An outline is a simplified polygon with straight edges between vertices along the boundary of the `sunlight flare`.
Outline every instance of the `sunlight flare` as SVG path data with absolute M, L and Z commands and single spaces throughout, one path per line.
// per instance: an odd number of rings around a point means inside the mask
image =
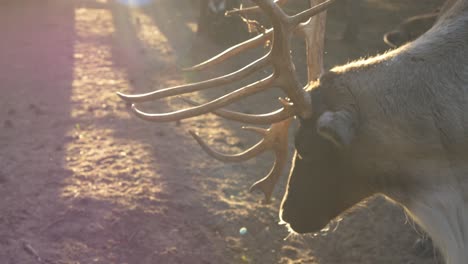
M 65 167 L 74 173 L 68 178 L 62 191 L 62 197 L 69 199 L 91 198 L 95 200 L 111 202 L 125 208 L 133 208 L 143 201 L 156 201 L 163 189 L 158 180 L 158 168 L 154 160 L 151 146 L 121 135 L 117 135 L 113 127 L 117 122 L 127 122 L 129 115 L 124 105 L 113 92 L 117 89 L 127 89 L 130 85 L 126 71 L 116 66 L 115 51 L 110 44 L 115 33 L 114 18 L 111 12 L 105 9 L 80 8 L 75 10 L 75 26 L 77 37 L 74 46 L 74 62 L 71 101 L 72 100 L 71 116 L 76 122 L 67 134 L 70 142 L 63 148 L 66 152 L 65 159 Z M 162 207 L 146 205 L 145 211 L 160 211 Z M 90 100 L 89 93 L 94 95 Z

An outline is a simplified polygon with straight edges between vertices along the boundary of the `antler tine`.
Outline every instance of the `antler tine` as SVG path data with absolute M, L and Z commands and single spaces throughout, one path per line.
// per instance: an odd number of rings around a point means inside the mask
M 250 192 L 255 192 L 253 191 L 260 190 L 264 195 L 264 203 L 270 203 L 274 188 L 276 185 L 286 165 L 287 161 L 287 155 L 280 153 L 275 152 L 275 161 L 273 166 L 268 175 L 254 183 L 249 189 Z
M 205 151 L 207 154 L 216 159 L 223 162 L 239 162 L 248 160 L 257 156 L 265 151 L 268 147 L 264 144 L 264 140 L 262 140 L 243 152 L 238 154 L 230 155 L 223 154 L 216 151 L 212 149 L 193 131 L 188 131 L 197 142 Z
M 258 190 L 262 191 L 265 198 L 264 202 L 269 203 L 271 199 L 272 194 L 277 182 L 287 163 L 288 153 L 288 131 L 292 118 L 289 118 L 280 122 L 272 124 L 264 138 L 270 148 L 275 154 L 275 159 L 274 164 L 268 175 L 263 178 L 255 183 L 249 188 L 251 192 Z
M 239 13 L 243 15 L 250 13 L 255 13 L 261 10 L 258 6 L 250 6 L 252 7 L 240 8 L 236 8 L 232 10 L 225 12 L 225 15 L 228 16 L 239 14 Z M 288 1 L 289 0 L 275 0 L 274 2 L 280 6 L 281 6 L 285 5 Z
M 136 116 L 142 119 L 147 121 L 158 122 L 165 122 L 181 120 L 208 113 L 225 106 L 244 97 L 249 96 L 264 90 L 274 84 L 276 80 L 271 75 L 261 80 L 253 83 L 252 83 L 232 92 L 211 101 L 202 105 L 167 113 L 158 113 L 154 114 L 146 113 L 136 108 L 136 106 L 132 104 L 132 109 Z
M 143 94 L 129 95 L 118 92 L 117 91 L 117 95 L 127 102 L 137 103 L 140 102 L 145 102 L 149 101 L 182 94 L 198 91 L 223 85 L 240 80 L 261 69 L 267 66 L 270 60 L 269 55 L 267 54 L 261 58 L 234 72 L 218 77 L 205 81 L 172 87 L 151 92 Z
M 273 34 L 273 29 L 269 29 L 264 32 L 252 38 L 233 46 L 229 48 L 217 55 L 203 62 L 191 67 L 183 69 L 185 71 L 194 71 L 203 70 L 210 67 L 217 65 L 235 56 L 244 51 L 257 47 L 261 45 L 272 38 Z
M 282 108 L 269 113 L 263 114 L 247 114 L 228 110 L 222 109 L 218 109 L 212 112 L 212 113 L 229 120 L 241 122 L 250 124 L 263 125 L 268 125 L 272 124 L 288 118 L 295 114 L 293 104 L 287 100 L 283 98 L 279 98 L 280 103 L 284 106 Z M 200 104 L 192 100 L 185 98 L 180 98 L 184 101 L 193 106 L 198 106 L 202 104 Z
M 290 23 L 296 25 L 307 20 L 311 17 L 316 15 L 324 11 L 332 4 L 337 0 L 328 0 L 326 1 L 321 3 L 301 12 L 295 15 L 290 17 Z
M 272 124 L 269 129 L 264 130 L 259 134 L 264 134 L 264 138 L 252 147 L 245 151 L 239 154 L 231 155 L 222 154 L 212 149 L 197 135 L 193 131 L 189 131 L 190 133 L 204 150 L 212 157 L 224 162 L 236 162 L 248 160 L 262 153 L 267 150 L 272 150 L 275 154 L 275 163 L 267 176 L 253 184 L 250 189 L 250 191 L 261 190 L 264 194 L 265 198 L 264 202 L 270 202 L 274 187 L 276 184 L 287 162 L 288 144 L 288 130 L 292 118 L 289 118 L 282 121 Z

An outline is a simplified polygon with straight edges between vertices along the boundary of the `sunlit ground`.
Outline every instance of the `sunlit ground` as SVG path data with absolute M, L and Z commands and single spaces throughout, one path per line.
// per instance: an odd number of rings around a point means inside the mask
M 131 115 L 123 102 L 115 95 L 115 91 L 142 92 L 179 84 L 201 76 L 185 75 L 176 70 L 176 61 L 181 59 L 184 47 L 192 44 L 184 37 L 197 29 L 192 19 L 183 20 L 169 12 L 167 17 L 155 16 L 156 5 L 140 10 L 142 1 L 126 1 L 116 5 L 112 0 L 84 0 L 79 2 L 69 23 L 74 25 L 72 55 L 68 50 L 66 57 L 73 58 L 70 102 L 68 100 L 69 76 L 67 82 L 66 112 L 71 114 L 60 128 L 67 129 L 65 136 L 60 132 L 60 149 L 54 152 L 58 160 L 56 166 L 62 166 L 62 154 L 64 171 L 60 170 L 60 181 L 34 191 L 28 199 L 34 200 L 37 192 L 46 193 L 56 199 L 56 189 L 60 188 L 60 197 L 48 207 L 43 205 L 19 218 L 12 218 L 11 223 L 28 220 L 20 235 L 26 234 L 39 255 L 48 257 L 47 261 L 37 261 L 25 252 L 27 258 L 39 263 L 81 263 L 161 263 L 153 260 L 176 260 L 164 263 L 191 263 L 180 259 L 203 263 L 247 263 L 315 263 L 315 253 L 330 256 L 354 256 L 358 252 L 371 252 L 366 255 L 376 255 L 375 230 L 383 226 L 396 236 L 407 233 L 399 232 L 392 217 L 381 225 L 372 225 L 388 213 L 375 211 L 341 224 L 347 231 L 329 239 L 315 238 L 310 245 L 305 242 L 283 241 L 285 230 L 277 226 L 277 206 L 267 206 L 259 204 L 260 197 L 247 195 L 248 185 L 264 175 L 260 167 L 268 167 L 259 159 L 241 164 L 223 164 L 212 160 L 200 150 L 186 133 L 188 129 L 198 130 L 203 138 L 220 151 L 234 153 L 246 148 L 243 135 L 231 127 L 222 127 L 218 118 L 211 115 L 184 121 L 179 125 L 146 123 Z M 140 106 L 145 110 L 156 108 L 161 111 L 180 109 L 186 105 L 176 97 Z M 194 94 L 196 101 L 207 101 L 203 94 Z M 48 209 L 40 223 L 37 216 L 44 208 Z M 210 47 L 206 47 L 200 56 L 210 56 Z M 173 8 L 171 0 L 162 1 L 165 7 Z M 136 65 L 141 65 L 141 71 L 128 70 Z M 249 231 L 243 235 L 238 232 L 244 226 Z M 172 34 L 180 28 L 184 28 L 184 34 Z M 333 260 L 329 263 L 348 263 L 346 258 L 341 262 Z M 220 256 L 222 262 L 207 258 Z M 307 260 L 290 262 L 290 258 Z M 146 79 L 146 85 L 140 85 L 141 79 Z M 18 248 L 14 248 L 12 255 L 18 254 Z M 119 261 L 133 257 L 135 261 Z M 52 23 L 43 27 L 47 31 Z M 0 221 L 9 220 L 2 215 Z M 43 181 L 48 182 L 50 177 L 44 177 Z M 263 261 L 267 259 L 280 260 L 284 261 Z M 12 240 L 17 241 L 16 233 Z
M 74 47 L 74 64 L 72 90 L 71 98 L 72 102 L 71 116 L 77 121 L 72 130 L 68 133 L 69 137 L 78 139 L 66 145 L 66 167 L 74 172 L 63 192 L 63 197 L 84 197 L 108 201 L 130 208 L 135 206 L 135 201 L 142 198 L 157 199 L 157 193 L 161 192 L 161 186 L 154 182 L 157 177 L 157 164 L 153 159 L 150 147 L 135 140 L 123 138 L 117 138 L 112 128 L 108 128 L 103 120 L 108 120 L 110 125 L 114 119 L 129 119 L 129 114 L 125 111 L 113 111 L 123 103 L 115 96 L 114 91 L 125 89 L 130 86 L 126 73 L 115 66 L 112 57 L 112 49 L 108 42 L 115 32 L 113 15 L 109 10 L 101 9 L 80 8 L 75 11 L 75 27 L 77 38 Z M 95 93 L 94 97 L 88 96 Z M 132 158 L 137 155 L 138 159 Z
M 149 4 L 153 1 L 151 0 L 117 0 L 119 3 L 133 7 L 144 6 Z
M 177 197 L 181 195 L 167 186 L 168 179 L 174 176 L 163 174 L 165 164 L 158 158 L 176 153 L 185 153 L 183 138 L 169 139 L 176 143 L 178 150 L 171 152 L 162 143 L 154 144 L 154 129 L 149 136 L 132 136 L 132 131 L 142 129 L 150 131 L 157 125 L 150 123 L 140 123 L 136 128 L 130 125 L 139 121 L 128 110 L 124 103 L 116 96 L 115 91 L 135 92 L 139 81 L 133 81 L 128 69 L 133 63 L 147 63 L 131 61 L 133 54 L 126 54 L 118 58 L 114 41 L 118 39 L 125 51 L 135 49 L 134 37 L 144 47 L 151 51 L 147 58 L 150 63 L 156 61 L 164 67 L 168 67 L 172 75 L 157 77 L 164 74 L 164 69 L 159 69 L 155 76 L 145 76 L 149 79 L 157 79 L 155 84 L 146 86 L 142 89 L 180 84 L 183 80 L 184 76 L 174 71 L 175 52 L 172 48 L 169 41 L 157 26 L 152 18 L 142 10 L 135 8 L 101 9 L 83 7 L 75 10 L 75 22 L 76 40 L 74 44 L 74 59 L 70 114 L 75 123 L 66 135 L 72 139 L 64 148 L 65 154 L 65 168 L 74 172 L 66 181 L 61 196 L 66 200 L 89 200 L 100 203 L 104 202 L 113 206 L 112 211 L 121 211 L 124 216 L 134 209 L 154 217 L 154 222 L 145 223 L 157 229 L 168 219 L 157 219 L 169 210 L 181 214 L 188 211 L 179 208 L 191 203 L 193 199 L 167 202 L 167 197 Z M 216 137 L 225 138 L 226 142 L 236 141 L 234 133 L 228 129 L 220 129 L 219 118 L 210 115 L 207 121 L 200 126 L 202 135 L 212 144 Z M 201 162 L 194 158 L 186 161 L 187 170 L 194 168 L 191 173 L 183 176 L 187 177 L 180 188 L 196 188 L 190 185 L 192 174 L 205 174 L 198 171 L 203 167 L 214 162 L 204 156 L 208 160 Z M 161 100 L 166 112 L 186 106 L 180 99 Z M 173 238 L 156 238 L 157 243 L 164 245 L 153 250 L 164 250 L 166 244 L 175 248 L 180 246 L 180 241 Z M 246 201 L 239 202 L 239 197 L 229 197 L 225 199 L 220 194 L 218 203 L 231 203 L 226 208 L 245 206 Z M 212 214 L 220 213 L 210 197 L 206 211 Z M 208 194 L 198 194 L 205 190 L 189 191 L 195 193 L 187 195 L 213 196 L 215 191 L 207 184 Z M 179 221 L 170 228 L 190 229 L 192 225 Z M 152 229 L 148 236 L 164 235 L 166 231 Z M 141 106 L 150 109 L 159 103 Z M 237 235 L 239 226 L 234 226 L 234 234 Z M 203 228 L 199 227 L 194 233 L 200 233 Z M 198 247 L 212 247 L 210 243 Z M 228 190 L 230 184 L 228 179 L 225 184 Z M 198 122 L 183 122 L 188 125 Z M 155 155 L 155 151 L 161 151 L 160 155 Z M 237 145 L 234 151 L 241 151 Z M 129 124 L 128 129 L 122 124 Z M 198 201 L 199 205 L 207 202 Z M 121 242 L 111 241 L 117 245 Z M 167 157 L 165 162 L 173 158 Z M 196 98 L 201 102 L 205 99 Z M 243 258 L 248 258 L 242 253 Z M 140 86 L 139 91 L 143 92 Z
M 137 119 L 123 107 L 124 103 L 115 95 L 115 91 L 135 92 L 126 70 L 115 65 L 112 47 L 110 42 L 117 32 L 116 25 L 123 27 L 133 27 L 135 31 L 119 29 L 119 38 L 129 42 L 122 45 L 134 45 L 129 41 L 134 36 L 124 35 L 130 32 L 135 34 L 141 44 L 151 50 L 153 54 L 162 54 L 165 61 L 174 60 L 174 52 L 165 36 L 160 31 L 151 18 L 139 9 L 131 8 L 113 13 L 108 9 L 79 8 L 75 10 L 75 28 L 77 36 L 74 46 L 74 59 L 71 101 L 72 101 L 71 116 L 77 122 L 69 132 L 67 136 L 78 139 L 66 145 L 66 168 L 75 172 L 68 180 L 67 185 L 63 190 L 63 197 L 83 197 L 112 202 L 128 208 L 136 207 L 138 200 L 144 199 L 153 200 L 158 199 L 160 193 L 164 191 L 158 173 L 159 162 L 155 159 L 151 142 L 143 143 L 136 139 L 115 136 L 122 131 L 114 131 L 111 124 L 115 121 Z M 217 134 L 231 140 L 233 132 L 226 129 L 219 130 L 219 119 L 211 116 L 209 124 L 200 131 L 209 143 L 214 139 L 209 127 L 218 128 Z M 170 99 L 166 102 L 172 110 L 185 106 L 181 100 Z M 168 86 L 177 84 L 181 81 L 167 79 L 164 83 Z M 157 208 L 145 208 L 145 210 L 160 210 Z M 148 128 L 155 125 L 147 122 Z

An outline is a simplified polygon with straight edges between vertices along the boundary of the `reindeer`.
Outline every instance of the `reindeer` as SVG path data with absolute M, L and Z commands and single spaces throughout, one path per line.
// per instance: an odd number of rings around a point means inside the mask
M 383 38 L 384 42 L 391 47 L 396 48 L 416 39 L 421 35 L 431 28 L 438 19 L 440 14 L 444 14 L 447 8 L 448 8 L 453 4 L 454 0 L 448 0 L 439 8 L 431 12 L 413 16 L 405 20 L 401 23 L 394 29 L 386 33 Z
M 411 17 L 405 20 L 397 26 L 393 31 L 387 32 L 384 36 L 384 42 L 391 47 L 395 48 L 403 45 L 417 38 L 432 27 L 439 15 L 438 11 L 429 13 L 423 14 Z
M 301 233 L 318 231 L 362 200 L 374 194 L 381 194 L 403 207 L 409 216 L 429 234 L 448 264 L 463 264 L 468 258 L 468 102 L 468 0 L 454 0 L 439 17 L 435 25 L 418 39 L 397 49 L 373 57 L 352 62 L 324 72 L 322 68 L 323 38 L 326 9 L 334 0 L 324 1 L 296 15 L 288 16 L 271 0 L 253 0 L 271 19 L 273 27 L 254 38 L 234 47 L 206 62 L 191 69 L 199 69 L 214 65 L 244 50 L 271 40 L 270 50 L 267 54 L 241 69 L 232 73 L 209 80 L 137 95 L 118 94 L 127 102 L 138 103 L 202 90 L 237 81 L 268 66 L 274 68 L 271 75 L 204 104 L 195 103 L 192 107 L 169 113 L 146 113 L 133 105 L 132 110 L 139 118 L 154 122 L 164 122 L 184 119 L 212 112 L 225 118 L 252 124 L 272 124 L 269 129 L 249 128 L 265 137 L 257 145 L 237 155 L 224 155 L 213 150 L 192 131 L 193 138 L 213 157 L 226 162 L 247 160 L 267 150 L 275 151 L 276 159 L 272 169 L 266 177 L 254 184 L 251 189 L 260 189 L 268 200 L 287 160 L 287 130 L 293 116 L 299 119 L 300 126 L 295 136 L 295 153 L 286 191 L 280 209 L 280 218 L 293 231 Z M 280 100 L 282 108 L 271 113 L 255 115 L 230 111 L 222 108 L 247 96 L 264 91 L 272 86 L 281 88 L 288 97 Z M 306 39 L 309 79 L 305 87 L 299 83 L 290 54 L 291 48 L 290 39 L 297 33 Z

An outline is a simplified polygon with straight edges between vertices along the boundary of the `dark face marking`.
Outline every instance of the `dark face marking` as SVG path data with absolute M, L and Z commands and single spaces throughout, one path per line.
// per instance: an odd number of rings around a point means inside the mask
M 350 207 L 366 197 L 366 194 L 360 193 L 359 182 L 352 177 L 351 168 L 344 155 L 343 150 L 337 147 L 330 141 L 319 135 L 316 131 L 316 120 L 303 120 L 301 127 L 298 131 L 295 138 L 296 152 L 292 169 L 290 175 L 286 193 L 283 199 L 281 210 L 281 219 L 288 223 L 295 232 L 300 233 L 316 232 L 321 230 L 333 219 Z

